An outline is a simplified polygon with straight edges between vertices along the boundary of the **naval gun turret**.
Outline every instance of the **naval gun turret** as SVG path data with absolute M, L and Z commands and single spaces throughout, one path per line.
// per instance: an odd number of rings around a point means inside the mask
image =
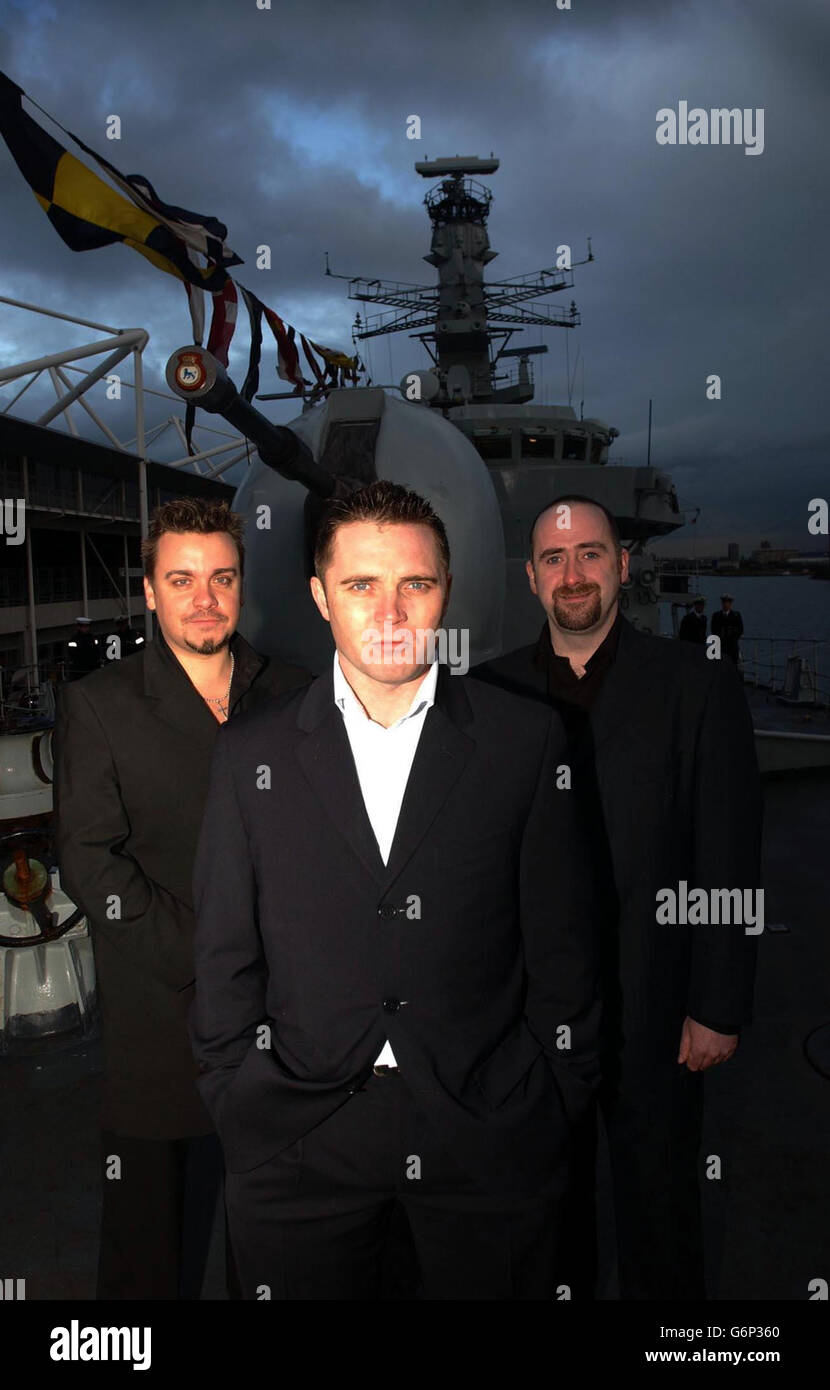
M 453 587 L 445 625 L 468 633 L 470 665 L 491 658 L 501 650 L 505 552 L 499 507 L 489 474 L 474 446 L 439 414 L 418 409 L 374 386 L 331 389 L 325 402 L 305 411 L 287 426 L 276 426 L 242 398 L 220 364 L 203 348 L 188 345 L 172 355 L 167 368 L 167 382 L 177 395 L 221 416 L 253 442 L 259 452 L 235 495 L 233 507 L 246 518 L 246 584 L 240 629 L 258 650 L 304 666 L 317 674 L 331 660 L 332 638 L 309 593 L 315 524 L 326 499 L 382 477 L 409 487 L 429 500 L 446 525 L 452 557 Z

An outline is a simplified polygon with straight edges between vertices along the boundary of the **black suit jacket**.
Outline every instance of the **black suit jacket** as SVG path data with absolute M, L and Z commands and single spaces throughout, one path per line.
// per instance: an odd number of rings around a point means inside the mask
M 698 614 L 694 610 L 685 614 L 680 624 L 678 635 L 679 639 L 705 645 L 707 633 L 707 618 L 704 613 Z
M 734 609 L 727 611 L 721 609 L 713 613 L 711 620 L 711 632 L 720 637 L 724 652 L 736 658 L 739 651 L 739 640 L 743 633 L 743 622 L 740 613 Z
M 274 709 L 255 711 L 224 726 L 217 740 L 195 870 L 197 996 L 190 1016 L 194 1049 L 203 1074 L 199 1083 L 233 1171 L 245 1171 L 265 1161 L 326 1118 L 366 1079 L 386 1037 L 423 1112 L 482 1186 L 539 1184 L 563 1154 L 569 1119 L 581 1114 L 597 1081 L 596 951 L 590 880 L 570 792 L 556 789 L 555 768 L 567 760 L 563 729 L 557 715 L 442 670 L 414 759 L 388 864 L 384 866 L 370 825 L 330 671 Z
M 62 885 L 90 920 L 103 1027 L 104 1063 L 102 1122 L 105 1128 L 141 1137 L 174 1138 L 210 1132 L 212 1127 L 194 1083 L 196 1073 L 187 1032 L 187 1010 L 194 994 L 192 871 L 214 740 L 221 728 L 160 633 L 149 647 L 59 689 L 54 740 L 56 845 Z M 230 716 L 261 702 L 271 703 L 281 692 L 310 678 L 303 671 L 261 658 L 238 633 L 230 640 L 235 662 Z M 120 918 L 107 901 L 116 895 L 120 898 Z
M 703 648 L 646 634 L 622 619 L 617 655 L 604 681 L 577 754 L 586 766 L 574 785 L 584 793 L 586 813 L 594 824 L 592 842 L 599 875 L 612 874 L 618 917 L 613 947 L 620 954 L 614 969 L 623 991 L 608 1025 L 617 1046 L 620 1027 L 626 1039 L 643 1038 L 675 1050 L 684 1015 L 723 1032 L 733 1032 L 750 1019 L 757 941 L 740 926 L 657 925 L 655 896 L 661 887 L 677 890 L 680 879 L 692 887 L 756 889 L 759 883 L 761 814 L 760 785 L 751 721 L 741 682 L 731 662 L 707 659 Z M 550 704 L 546 668 L 537 643 L 478 667 L 471 675 Z M 550 641 L 546 623 L 539 642 Z

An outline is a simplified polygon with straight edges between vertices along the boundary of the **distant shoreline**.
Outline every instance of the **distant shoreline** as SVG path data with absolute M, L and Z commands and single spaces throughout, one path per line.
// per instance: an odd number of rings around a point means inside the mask
M 830 578 L 830 567 L 824 567 L 802 570 L 757 569 L 751 570 L 725 570 L 701 569 L 691 570 L 687 568 L 675 570 L 661 566 L 660 575 L 670 577 L 705 577 L 730 579 L 783 577 L 798 578 Z

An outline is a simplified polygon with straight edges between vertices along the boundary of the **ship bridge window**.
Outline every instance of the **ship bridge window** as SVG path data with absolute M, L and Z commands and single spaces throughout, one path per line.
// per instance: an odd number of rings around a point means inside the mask
M 507 433 L 494 433 L 474 431 L 473 444 L 483 459 L 503 460 L 509 460 L 511 456 L 511 435 Z
M 591 448 L 590 459 L 592 464 L 600 464 L 602 460 L 602 455 L 605 445 L 605 441 L 600 437 L 592 436 L 591 441 Z
M 537 430 L 531 428 L 521 430 L 521 453 L 524 460 L 537 458 L 549 461 L 555 457 L 556 435 L 547 433 L 543 427 Z
M 563 437 L 563 444 L 562 457 L 563 461 L 584 461 L 586 457 L 586 449 L 587 441 L 586 436 L 569 433 L 565 433 Z

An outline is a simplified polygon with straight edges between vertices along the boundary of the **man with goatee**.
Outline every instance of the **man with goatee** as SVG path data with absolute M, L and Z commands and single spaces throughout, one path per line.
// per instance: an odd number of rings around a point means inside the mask
M 539 640 L 472 672 L 507 689 L 551 703 L 564 718 L 569 735 L 574 784 L 592 824 L 596 875 L 606 894 L 604 1076 L 600 1099 L 612 1170 L 620 1293 L 623 1299 L 693 1299 L 705 1297 L 699 1197 L 702 1073 L 732 1057 L 750 1012 L 754 972 L 754 941 L 741 924 L 658 925 L 656 895 L 662 888 L 755 888 L 758 882 L 760 829 L 759 780 L 748 708 L 734 666 L 693 644 L 666 641 L 634 627 L 620 612 L 620 592 L 629 575 L 629 557 L 610 512 L 586 496 L 559 496 L 540 512 L 532 528 L 526 574 L 546 616 Z M 590 1296 L 591 1272 L 581 1269 L 578 1240 L 561 1275 Z M 589 1169 L 596 1136 L 586 1132 L 581 1171 L 575 1170 L 575 1209 Z
M 103 1202 L 97 1293 L 98 1299 L 198 1299 L 221 1174 L 221 1149 L 195 1085 L 196 1070 L 188 1041 L 187 1014 L 194 992 L 194 919 L 191 879 L 213 745 L 221 724 L 307 680 L 306 673 L 259 656 L 236 631 L 241 606 L 244 558 L 243 520 L 223 503 L 198 498 L 173 500 L 156 510 L 142 548 L 145 596 L 160 628 L 154 642 L 59 690 L 56 736 L 56 841 L 63 886 L 90 920 L 101 1009 L 104 1058 L 101 1149 Z

